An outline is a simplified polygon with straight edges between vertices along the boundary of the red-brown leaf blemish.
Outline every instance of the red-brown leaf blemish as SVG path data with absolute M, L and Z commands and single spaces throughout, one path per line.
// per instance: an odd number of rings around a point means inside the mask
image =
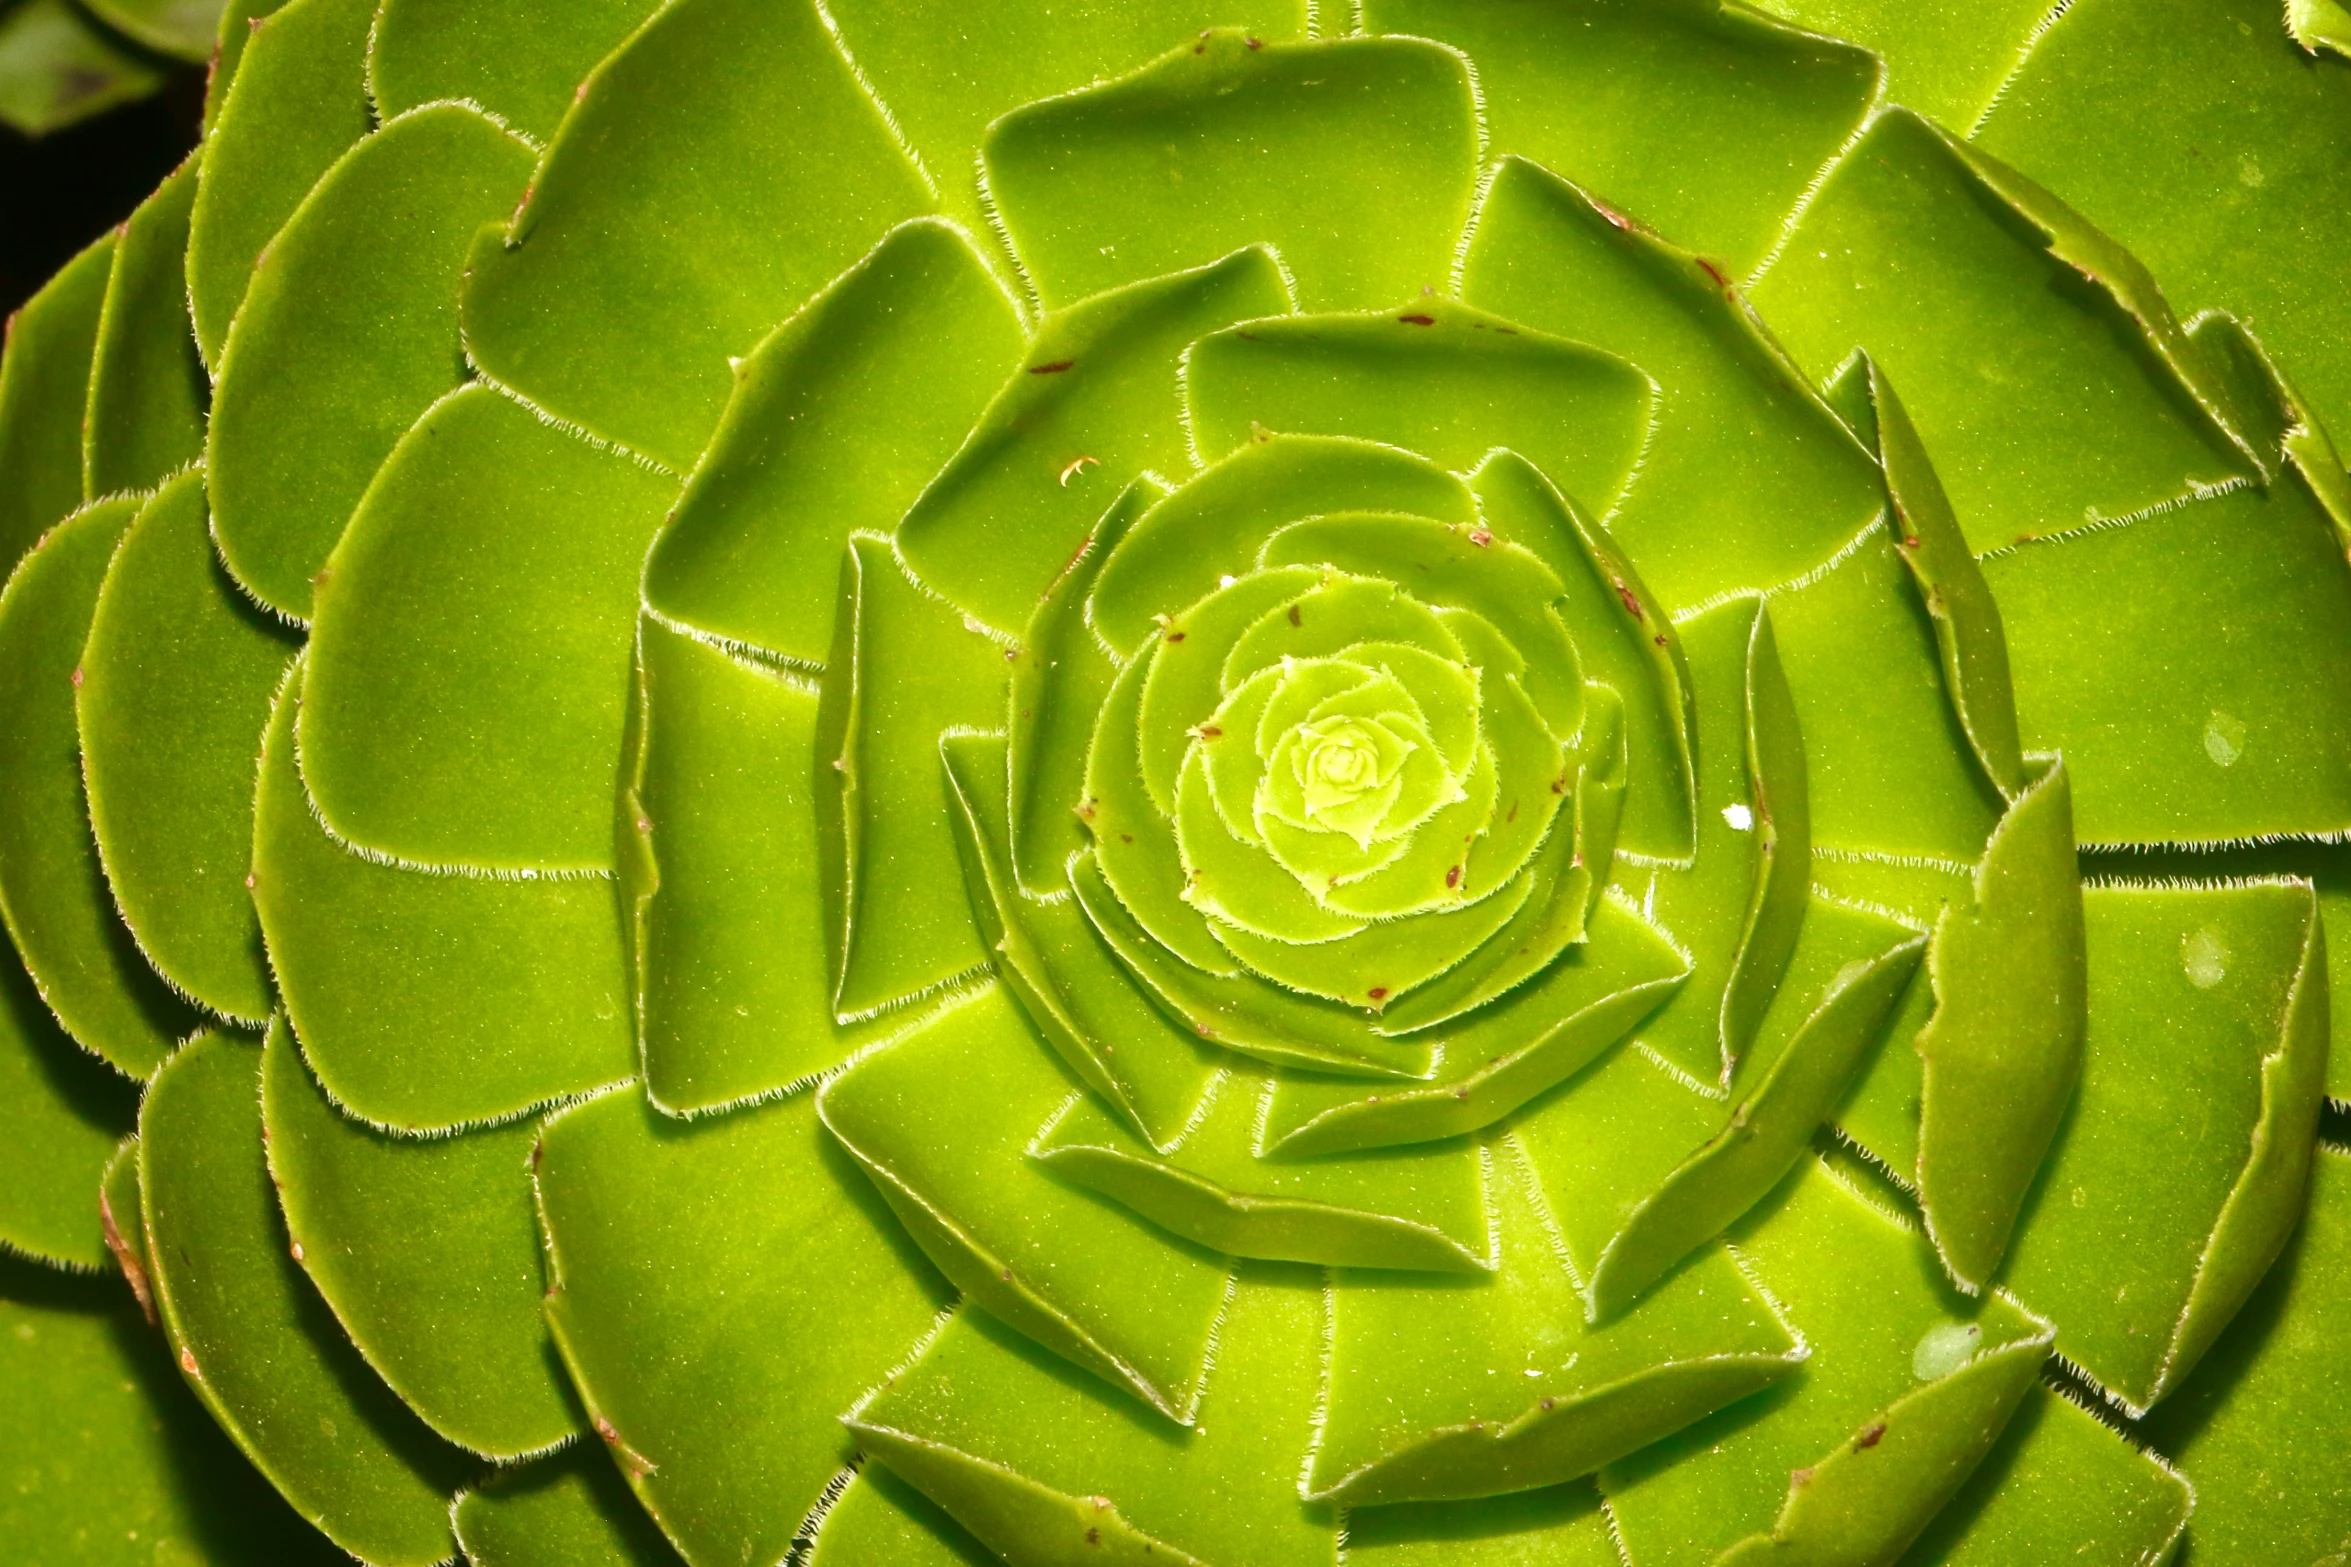
M 1663 634 L 1658 634 L 1654 639 L 1655 646 L 1664 647 L 1668 645 L 1668 637 Z
M 1435 317 L 1422 313 L 1401 314 L 1397 318 L 1400 323 L 1424 327 L 1433 326 L 1435 322 Z
M 1727 289 L 1730 285 L 1726 276 L 1716 265 L 1703 256 L 1693 257 L 1696 264 L 1715 284 L 1719 288 Z
M 1448 889 L 1455 889 L 1459 886 L 1462 874 L 1462 866 L 1457 864 L 1450 867 L 1446 874 L 1445 883 Z
M 1076 812 L 1083 820 L 1092 821 L 1098 812 L 1098 801 L 1088 800 L 1083 802 L 1076 807 Z
M 1628 613 L 1637 621 L 1645 621 L 1645 612 L 1638 597 L 1625 581 L 1612 579 L 1612 584 L 1622 604 Z
M 1903 542 L 1904 548 L 1914 550 L 1920 547 L 1921 540 L 1916 534 L 1904 535 Z
M 1491 547 L 1493 536 L 1490 531 L 1484 528 L 1477 528 L 1470 531 L 1468 535 L 1469 540 L 1474 546 L 1482 548 Z
M 1854 1444 L 1856 1450 L 1865 1450 L 1876 1446 L 1885 1435 L 1887 1428 L 1883 1420 L 1872 1424 L 1857 1435 Z
M 1090 1546 L 1095 1546 L 1099 1544 L 1099 1529 L 1090 1527 L 1086 1530 L 1084 1538 L 1086 1543 Z
M 1598 213 L 1614 227 L 1623 232 L 1633 233 L 1638 231 L 1638 225 L 1627 215 L 1602 203 L 1595 201 L 1591 203 Z
M 1808 1467 L 1795 1469 L 1790 1471 L 1790 1481 L 1791 1489 L 1800 1489 L 1808 1485 L 1814 1477 L 1814 1469 Z
M 1514 822 L 1519 810 L 1519 802 L 1514 800 L 1505 818 L 1506 824 Z
M 1390 993 L 1387 987 L 1373 987 L 1367 992 L 1368 998 L 1375 1002 L 1380 1002 L 1385 1000 Z
M 1551 792 L 1557 795 L 1563 795 L 1566 789 L 1567 777 L 1563 774 L 1554 780 L 1551 786 Z
M 1187 633 L 1180 629 L 1168 631 L 1164 640 L 1170 643 L 1179 643 L 1185 640 Z
M 1220 738 L 1223 732 L 1220 726 L 1205 724 L 1199 727 L 1197 732 L 1202 738 L 1209 739 Z
M 179 1358 L 179 1363 L 182 1370 L 188 1376 L 200 1376 L 197 1359 L 191 1350 L 182 1348 Z
M 1057 374 L 1070 370 L 1074 365 L 1074 360 L 1061 360 L 1028 367 L 1028 373 L 1035 375 Z
M 1288 622 L 1294 627 L 1302 626 L 1302 613 L 1299 605 L 1294 603 L 1289 606 L 1287 614 Z
M 1245 40 L 1247 48 L 1253 51 L 1261 50 L 1264 46 L 1263 40 L 1252 36 Z
M 72 671 L 70 676 L 71 684 L 77 690 L 83 686 L 84 676 L 82 668 L 77 665 Z

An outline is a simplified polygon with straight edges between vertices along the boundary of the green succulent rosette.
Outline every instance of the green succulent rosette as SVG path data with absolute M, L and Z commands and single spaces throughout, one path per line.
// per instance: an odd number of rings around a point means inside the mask
M 2351 237 L 2351 35 L 2335 6 L 2151 0 L 1918 8 L 1602 0 L 1382 0 L 1349 8 L 604 0 L 564 7 L 300 0 L 228 12 L 197 154 L 11 322 L 0 392 L 0 908 L 12 946 L 0 1004 L 2 1537 L 23 1560 L 936 1567 L 1162 1560 L 1206 1566 L 2325 1561 L 2351 1541 L 2351 1184 L 2329 989 L 2351 871 L 2351 484 L 2324 428 L 2351 420 L 2339 254 Z

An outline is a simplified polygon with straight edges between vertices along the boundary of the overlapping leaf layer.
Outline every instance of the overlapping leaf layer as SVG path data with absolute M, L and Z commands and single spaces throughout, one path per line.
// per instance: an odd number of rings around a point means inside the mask
M 23 1560 L 745 1564 L 1841 1564 L 2311 1562 L 2351 1549 L 2351 1185 L 2329 978 L 2351 971 L 2351 485 L 2324 428 L 2351 424 L 2344 302 L 2351 28 L 2338 7 L 2181 0 L 1919 6 L 1699 0 L 1207 0 L 950 6 L 931 0 L 298 0 L 228 12 L 203 146 L 11 323 L 0 396 L 0 866 L 7 1436 L 0 1530 Z

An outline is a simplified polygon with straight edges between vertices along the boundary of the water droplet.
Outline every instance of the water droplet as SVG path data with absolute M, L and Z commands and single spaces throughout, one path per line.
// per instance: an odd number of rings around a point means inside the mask
M 2204 733 L 2204 746 L 2211 759 L 2222 768 L 2233 765 L 2241 756 L 2246 732 L 2244 724 L 2231 716 L 2217 711 L 2211 715 Z
M 1922 1381 L 1936 1381 L 1960 1369 L 1976 1352 L 1981 1340 L 1981 1326 L 1971 1323 L 1945 1322 L 1931 1327 L 1920 1339 L 1914 1351 L 1913 1364 L 1914 1374 Z
M 2226 977 L 2230 953 L 2225 941 L 2218 931 L 2205 925 L 2183 939 L 2183 967 L 2190 982 L 2199 989 L 2211 989 Z
M 2248 188 L 2260 188 L 2265 182 L 2265 174 L 2257 160 L 2250 153 L 2239 156 L 2238 165 L 2238 176 L 2241 183 Z
M 1747 805 L 1735 803 L 1723 807 L 1722 814 L 1727 823 L 1736 831 L 1745 832 L 1751 830 L 1753 823 L 1753 813 Z

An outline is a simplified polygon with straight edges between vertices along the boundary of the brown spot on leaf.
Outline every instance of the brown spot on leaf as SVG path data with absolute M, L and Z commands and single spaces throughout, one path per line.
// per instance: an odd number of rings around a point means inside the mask
M 1294 627 L 1302 626 L 1302 613 L 1301 608 L 1297 603 L 1293 603 L 1288 607 L 1287 616 L 1288 622 Z
M 84 684 L 84 674 L 82 668 L 77 665 L 71 672 L 70 679 L 72 687 L 78 690 Z
M 1421 313 L 1408 313 L 1397 316 L 1399 323 L 1425 327 L 1435 325 L 1435 318 L 1429 315 Z
M 1800 1489 L 1808 1485 L 1814 1477 L 1814 1468 L 1807 1467 L 1790 1470 L 1790 1484 L 1792 1489 Z
M 198 1363 L 192 1351 L 183 1347 L 179 1357 L 179 1363 L 182 1370 L 187 1376 L 199 1376 Z
M 1059 374 L 1073 368 L 1074 360 L 1061 360 L 1028 367 L 1028 373 L 1035 375 Z
M 1883 1438 L 1887 1429 L 1885 1422 L 1879 1421 L 1872 1424 L 1857 1435 L 1854 1444 L 1856 1450 L 1864 1450 L 1875 1447 Z
M 1612 579 L 1613 586 L 1622 604 L 1628 613 L 1637 621 L 1645 620 L 1645 611 L 1638 598 L 1629 585 L 1620 579 Z
M 1461 880 L 1462 866 L 1457 864 L 1450 867 L 1446 873 L 1445 884 L 1450 889 L 1458 888 Z
M 1491 547 L 1493 536 L 1490 531 L 1482 527 L 1471 530 L 1468 535 L 1469 541 L 1475 546 L 1482 548 Z

